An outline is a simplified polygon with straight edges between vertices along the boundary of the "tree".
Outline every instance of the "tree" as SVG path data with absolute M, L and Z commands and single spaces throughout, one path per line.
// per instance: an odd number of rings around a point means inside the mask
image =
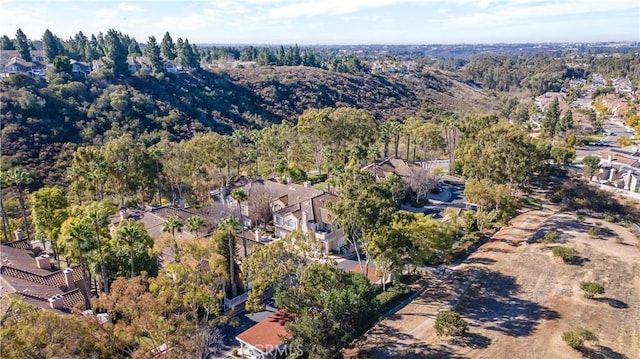
M 466 178 L 487 179 L 493 184 L 505 184 L 514 195 L 518 190 L 527 188 L 533 176 L 537 173 L 543 173 L 546 168 L 543 156 L 526 130 L 521 126 L 495 120 L 491 117 L 470 117 L 461 122 L 461 126 L 463 134 L 456 152 L 456 156 L 463 164 L 463 173 Z
M 415 193 L 416 197 L 416 202 L 419 202 L 423 195 L 426 197 L 431 189 L 435 188 L 438 182 L 438 177 L 427 170 L 421 167 L 417 168 L 410 168 L 411 175 L 410 178 L 410 184 L 411 190 Z
M 198 232 L 200 229 L 205 227 L 205 222 L 203 218 L 201 216 L 197 215 L 193 215 L 187 219 L 186 226 L 189 231 L 193 233 L 196 239 L 198 238 Z
M 468 324 L 462 318 L 459 313 L 450 310 L 448 311 L 441 312 L 437 315 L 434 327 L 438 336 L 462 336 L 467 332 L 468 328 Z
M 581 290 L 583 290 L 585 299 L 586 298 L 591 299 L 595 297 L 595 295 L 603 294 L 606 292 L 605 291 L 604 287 L 600 284 L 595 282 L 589 281 L 584 281 L 580 283 L 580 285 Z
M 11 228 L 7 212 L 5 209 L 4 200 L 5 195 L 3 189 L 6 188 L 8 183 L 7 178 L 7 172 L 3 171 L 0 171 L 0 216 L 2 220 L 2 233 L 3 235 L 2 240 L 9 241 Z
M 542 119 L 542 123 L 543 129 L 548 136 L 554 137 L 556 133 L 556 129 L 560 120 L 560 114 L 561 112 L 559 106 L 559 101 L 556 96 L 554 99 L 546 110 Z
M 99 358 L 118 357 L 117 347 L 109 345 L 108 340 L 96 318 L 65 314 L 36 307 L 12 296 L 6 296 L 0 300 L 0 305 L 3 309 L 0 318 L 0 358 L 85 358 L 94 357 Z
M 339 177 L 340 188 L 338 201 L 330 205 L 331 209 L 335 214 L 349 242 L 355 251 L 362 274 L 368 277 L 369 264 L 372 257 L 370 251 L 371 240 L 376 231 L 391 222 L 392 216 L 396 210 L 396 206 L 391 195 L 383 184 L 376 183 L 374 176 L 369 172 L 364 172 L 355 167 L 349 167 L 346 172 Z M 361 255 L 365 256 L 364 262 Z
M 68 204 L 66 196 L 61 188 L 57 187 L 44 187 L 32 193 L 30 197 L 31 209 L 31 217 L 33 221 L 35 232 L 35 237 L 41 240 L 45 249 L 47 238 L 52 245 L 55 259 L 58 259 L 58 253 L 56 241 L 60 233 L 61 224 L 68 218 L 67 208 Z
M 115 231 L 114 240 L 119 244 L 128 246 L 130 255 L 130 278 L 135 277 L 135 248 L 140 246 L 149 249 L 153 246 L 153 240 L 146 231 L 143 224 L 132 219 L 126 219 L 121 221 Z
M 306 110 L 299 118 L 296 127 L 297 132 L 304 138 L 308 139 L 313 147 L 314 155 L 314 163 L 316 171 L 320 172 L 323 158 L 323 152 L 325 144 L 332 138 L 333 130 L 335 124 L 330 117 L 331 109 L 326 108 L 321 110 L 311 109 Z
M 172 243 L 175 257 L 174 261 L 180 261 L 180 253 L 178 245 L 176 240 L 175 233 L 181 231 L 184 225 L 181 221 L 179 217 L 173 215 L 168 217 L 166 221 L 162 225 L 162 232 L 171 234 L 172 239 Z
M 446 263 L 450 262 L 452 249 L 459 231 L 458 225 L 453 221 L 445 224 L 431 217 L 420 214 L 414 214 L 410 216 L 402 215 L 396 215 L 392 226 L 395 230 L 399 231 L 409 238 L 411 245 L 410 249 L 407 253 L 413 263 L 417 265 L 423 264 Z
M 238 295 L 238 291 L 236 282 L 235 277 L 235 266 L 236 250 L 235 237 L 237 233 L 240 229 L 240 224 L 236 218 L 229 216 L 231 217 L 227 217 L 220 223 L 219 230 L 224 233 L 226 237 L 228 242 L 229 256 L 229 271 L 232 294 L 232 298 L 234 298 Z
M 551 158 L 555 161 L 555 163 L 562 166 L 566 166 L 572 162 L 576 155 L 575 150 L 563 147 L 552 147 L 550 154 Z
M 321 244 L 313 232 L 293 231 L 276 242 L 263 246 L 256 246 L 252 248 L 251 255 L 243 260 L 242 265 L 243 280 L 246 285 L 251 284 L 251 289 L 248 294 L 245 308 L 249 311 L 258 311 L 262 309 L 262 300 L 266 291 L 279 283 L 294 285 L 293 279 L 298 269 L 324 258 L 319 248 Z M 229 245 L 220 247 L 219 253 L 223 254 Z
M 58 47 L 58 41 L 52 33 L 47 28 L 43 35 L 42 40 L 42 46 L 45 59 L 49 62 L 53 62 L 54 58 L 60 54 L 60 50 Z
M 19 27 L 16 33 L 16 37 L 14 41 L 15 48 L 18 52 L 20 56 L 24 61 L 31 62 L 32 60 L 30 53 L 30 47 L 29 42 L 27 37 Z
M 154 72 L 159 73 L 163 72 L 163 65 L 161 55 L 161 50 L 156 41 L 156 39 L 154 36 L 150 36 L 144 50 L 144 54 L 148 57 L 151 63 Z
M 598 337 L 592 332 L 582 327 L 578 327 L 571 331 L 567 331 L 562 334 L 562 338 L 570 347 L 574 349 L 579 350 L 583 349 L 585 341 L 596 343 L 598 342 Z
M 15 50 L 15 48 L 14 44 L 8 36 L 4 35 L 3 34 L 1 38 L 0 36 L 0 50 Z
M 110 29 L 104 39 L 105 47 L 105 54 L 107 62 L 107 66 L 117 75 L 124 75 L 128 73 L 127 58 L 128 50 L 121 40 L 121 34 L 116 31 L 117 30 Z
M 298 345 L 302 346 L 311 358 L 329 358 L 356 337 L 376 319 L 380 306 L 376 296 L 376 291 L 365 276 L 357 273 L 350 273 L 338 268 L 331 264 L 312 264 L 300 268 L 297 272 L 296 284 L 292 286 L 281 285 L 277 288 L 275 298 L 276 306 L 282 309 L 293 317 L 293 321 L 286 324 L 286 328 L 290 331 L 293 337 L 291 344 L 294 348 Z
M 627 147 L 633 145 L 633 141 L 631 138 L 624 136 L 622 136 L 617 139 L 617 142 L 620 147 Z
M 162 57 L 168 60 L 174 60 L 176 57 L 175 46 L 169 32 L 166 32 L 162 40 L 160 48 Z
M 51 71 L 54 77 L 61 78 L 62 82 L 66 82 L 71 79 L 72 75 L 72 66 L 68 57 L 58 55 L 53 60 L 53 66 Z
M 196 55 L 193 50 L 192 46 L 189 43 L 188 38 L 183 41 L 179 38 L 177 47 L 177 61 L 183 68 L 187 69 L 198 68 L 199 66 L 199 62 Z
M 396 174 L 391 174 L 384 179 L 383 185 L 385 189 L 390 195 L 392 201 L 397 209 L 401 207 L 405 200 L 406 190 L 404 184 L 400 178 Z
M 232 191 L 230 195 L 233 200 L 236 201 L 238 212 L 238 223 L 242 226 L 243 223 L 241 207 L 242 209 L 241 203 L 247 201 L 248 197 L 247 193 L 241 188 L 237 188 Z M 244 236 L 242 237 L 243 243 L 244 257 L 247 258 L 248 254 L 246 239 Z
M 26 233 L 26 239 L 30 241 L 30 227 L 26 207 L 25 196 L 26 186 L 32 183 L 33 179 L 32 178 L 31 173 L 22 167 L 15 167 L 6 172 L 6 179 L 8 183 L 15 187 L 18 193 L 18 197 L 20 205 L 20 210 L 22 215 L 23 221 L 23 226 Z
M 160 178 L 162 173 L 160 169 L 160 160 L 164 155 L 161 149 L 157 147 L 153 147 L 149 149 L 149 153 L 150 157 L 154 160 L 155 164 L 156 183 L 157 187 L 157 205 L 160 206 L 162 205 L 162 195 L 161 193 L 162 187 Z
M 567 110 L 560 120 L 558 122 L 556 126 L 555 133 L 559 135 L 565 135 L 567 131 L 568 131 L 573 128 L 573 114 L 571 110 Z
M 591 179 L 597 172 L 600 167 L 600 157 L 596 156 L 589 155 L 584 157 L 582 161 L 583 165 L 583 173 L 584 177 L 587 181 L 591 181 Z
M 127 48 L 128 52 L 128 55 L 133 56 L 139 56 L 143 53 L 142 52 L 137 41 L 133 38 L 129 43 Z
M 400 124 L 396 122 L 388 122 L 383 123 L 381 127 L 380 139 L 384 145 L 384 159 L 389 158 L 389 144 L 398 131 Z M 395 157 L 397 157 L 397 141 L 396 146 Z
M 85 299 L 85 305 L 87 309 L 91 309 L 91 302 L 89 297 L 91 292 L 90 282 L 87 275 L 87 265 L 85 261 L 83 245 L 87 245 L 87 242 L 93 239 L 92 229 L 88 223 L 77 218 L 69 218 L 62 228 L 62 238 L 63 242 L 68 243 L 72 245 L 75 244 L 77 257 L 79 261 L 81 271 L 84 285 L 87 291 L 87 296 Z
M 108 294 L 109 292 L 109 282 L 103 248 L 101 233 L 108 228 L 109 222 L 109 218 L 104 205 L 93 203 L 88 209 L 86 213 L 86 220 L 90 223 L 93 228 L 99 256 L 100 268 L 102 279 L 104 292 Z

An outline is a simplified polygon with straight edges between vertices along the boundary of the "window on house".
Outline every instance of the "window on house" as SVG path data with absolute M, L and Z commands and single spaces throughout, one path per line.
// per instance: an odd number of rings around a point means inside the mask
M 280 216 L 276 216 L 275 219 L 275 223 L 278 225 L 283 225 L 283 218 Z
M 297 227 L 295 225 L 295 221 L 292 219 L 288 219 L 286 222 L 286 226 L 289 228 L 293 228 Z

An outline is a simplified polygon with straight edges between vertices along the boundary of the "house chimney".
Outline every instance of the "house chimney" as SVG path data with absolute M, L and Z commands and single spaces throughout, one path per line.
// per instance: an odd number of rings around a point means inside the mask
M 64 304 L 63 296 L 60 294 L 56 294 L 48 299 L 51 308 L 54 309 L 63 309 L 65 305 Z
M 303 211 L 302 214 L 301 224 L 303 232 L 307 232 L 308 230 L 308 215 L 306 211 Z
M 128 217 L 127 209 L 126 208 L 122 208 L 120 211 L 120 217 L 121 221 L 127 219 Z
M 42 255 L 37 257 L 36 258 L 36 263 L 38 268 L 42 269 L 51 270 L 51 265 L 49 256 L 45 254 Z
M 75 289 L 75 283 L 73 279 L 73 269 L 69 268 L 67 268 L 63 270 L 65 281 L 67 287 L 67 291 Z
M 612 156 L 609 154 L 607 158 L 607 161 L 610 163 L 608 164 L 612 164 Z
M 613 179 L 616 171 L 617 170 L 613 167 L 610 168 L 609 177 L 609 182 L 613 183 Z
M 16 230 L 15 229 L 15 233 L 14 231 L 16 241 L 20 241 L 24 239 L 24 233 L 22 229 L 20 228 Z
M 224 186 L 220 188 L 220 198 L 222 203 L 225 203 L 226 192 L 226 188 Z
M 256 229 L 254 233 L 255 233 L 255 239 L 257 242 L 261 242 L 261 233 L 260 229 Z

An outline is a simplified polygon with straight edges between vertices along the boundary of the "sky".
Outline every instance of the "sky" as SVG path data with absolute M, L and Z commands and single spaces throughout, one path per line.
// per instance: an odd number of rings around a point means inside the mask
M 640 41 L 640 0 L 213 0 L 185 1 L 141 0 L 127 1 L 57 0 L 0 0 L 0 34 L 13 38 L 19 27 L 31 39 L 40 39 L 46 28 L 64 40 L 81 31 L 86 35 L 103 33 L 112 28 L 134 37 L 143 44 L 151 34 L 160 40 L 167 30 L 175 40 L 179 37 L 188 38 L 191 43 L 242 44 L 298 44 L 302 45 L 337 44 L 418 44 L 572 42 Z

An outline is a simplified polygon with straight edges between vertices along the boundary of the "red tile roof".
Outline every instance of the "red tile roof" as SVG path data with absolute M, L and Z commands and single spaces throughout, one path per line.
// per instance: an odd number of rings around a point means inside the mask
M 376 283 L 381 279 L 381 275 L 379 275 L 375 267 L 369 265 L 368 271 L 367 272 L 367 276 L 370 283 Z M 359 264 L 354 265 L 349 271 L 353 273 L 357 273 L 364 274 Z
M 252 346 L 262 351 L 271 350 L 279 346 L 292 335 L 284 328 L 284 324 L 291 320 L 291 317 L 283 312 L 276 312 L 264 320 L 238 335 L 236 339 Z

